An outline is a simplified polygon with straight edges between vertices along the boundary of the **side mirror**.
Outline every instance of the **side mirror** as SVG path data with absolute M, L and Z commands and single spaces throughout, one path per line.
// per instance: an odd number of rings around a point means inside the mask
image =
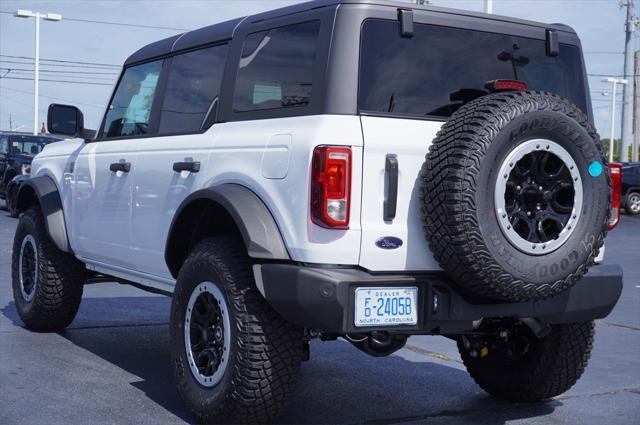
M 57 104 L 51 104 L 48 109 L 47 127 L 50 134 L 91 139 L 95 136 L 95 131 L 84 129 L 84 120 L 82 112 L 76 106 Z

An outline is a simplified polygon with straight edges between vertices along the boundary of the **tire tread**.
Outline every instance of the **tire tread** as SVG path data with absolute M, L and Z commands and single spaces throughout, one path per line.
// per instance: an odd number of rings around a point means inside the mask
M 518 116 L 530 111 L 556 111 L 568 116 L 585 129 L 596 145 L 602 164 L 606 162 L 598 135 L 585 114 L 570 102 L 556 95 L 544 92 L 518 92 L 514 91 L 484 96 L 462 106 L 443 126 L 430 147 L 421 171 L 421 212 L 424 230 L 430 248 L 439 264 L 457 284 L 462 289 L 473 296 L 508 301 L 521 301 L 547 298 L 558 294 L 571 286 L 581 278 L 593 263 L 607 233 L 608 212 L 586 261 L 562 279 L 542 284 L 536 284 L 516 278 L 497 263 L 489 251 L 478 222 L 475 196 L 477 189 L 476 177 L 483 166 L 483 159 L 493 139 L 504 126 Z
M 194 247 L 181 272 L 206 264 L 214 264 L 226 285 L 237 319 L 237 355 L 235 360 L 230 360 L 230 365 L 234 364 L 234 376 L 231 390 L 227 395 L 224 403 L 213 410 L 206 412 L 204 405 L 192 410 L 200 421 L 206 423 L 270 423 L 276 419 L 294 389 L 303 355 L 303 337 L 302 330 L 280 317 L 266 302 L 255 286 L 250 262 L 243 244 L 234 237 L 218 237 L 201 241 Z M 176 374 L 181 396 L 188 406 L 193 407 L 199 400 L 191 390 L 187 374 L 191 373 L 189 367 L 177 361 Z

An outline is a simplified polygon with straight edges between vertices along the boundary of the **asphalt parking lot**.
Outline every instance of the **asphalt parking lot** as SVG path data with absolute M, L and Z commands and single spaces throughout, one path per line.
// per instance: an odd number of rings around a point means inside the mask
M 612 314 L 597 323 L 595 348 L 585 375 L 570 391 L 548 402 L 532 404 L 510 404 L 491 398 L 478 388 L 465 371 L 453 342 L 440 337 L 412 337 L 405 348 L 392 356 L 380 359 L 369 357 L 342 341 L 312 343 L 311 361 L 303 364 L 296 393 L 281 419 L 281 423 L 459 424 L 464 423 L 485 424 L 640 424 L 640 219 L 624 216 L 621 224 L 607 239 L 606 262 L 622 264 L 625 274 L 625 287 L 621 300 Z M 131 287 L 114 284 L 98 284 L 87 286 L 78 316 L 67 330 L 56 333 L 34 333 L 23 328 L 16 313 L 11 293 L 10 265 L 13 234 L 18 220 L 8 218 L 6 211 L 0 209 L 0 424 L 136 424 L 185 423 L 193 420 L 179 398 L 175 389 L 169 360 L 168 339 L 169 298 L 148 294 Z

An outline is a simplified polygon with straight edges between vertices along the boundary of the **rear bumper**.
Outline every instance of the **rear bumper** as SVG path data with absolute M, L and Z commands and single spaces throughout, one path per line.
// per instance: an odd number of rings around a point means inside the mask
M 570 289 L 555 297 L 538 301 L 511 303 L 471 303 L 458 293 L 444 273 L 436 273 L 421 275 L 409 275 L 371 274 L 359 269 L 321 268 L 288 264 L 264 264 L 256 267 L 256 277 L 266 299 L 273 308 L 286 319 L 302 327 L 343 334 L 386 330 L 391 332 L 411 334 L 441 334 L 454 333 L 472 329 L 474 321 L 485 318 L 509 317 L 536 318 L 547 324 L 567 323 L 593 320 L 605 317 L 612 311 L 620 296 L 623 284 L 622 270 L 619 266 L 609 265 L 594 266 L 583 278 Z M 397 287 L 418 286 L 418 324 L 409 326 L 355 327 L 354 322 L 355 289 L 359 287 Z

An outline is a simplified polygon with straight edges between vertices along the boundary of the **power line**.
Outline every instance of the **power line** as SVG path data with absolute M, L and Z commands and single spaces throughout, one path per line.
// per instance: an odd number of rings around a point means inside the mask
M 85 81 L 89 82 L 98 81 L 110 82 L 111 83 L 115 82 L 115 78 L 107 78 L 91 76 L 74 75 L 58 74 L 51 74 L 53 75 L 44 74 L 43 77 L 58 78 L 64 78 L 71 79 L 74 81 L 83 82 Z M 14 72 L 8 71 L 1 78 L 17 77 L 32 77 L 34 72 L 18 71 Z
M 73 100 L 45 95 L 40 94 L 41 97 L 56 100 L 67 102 L 71 103 L 85 106 L 95 108 L 102 110 L 104 109 L 104 106 L 100 106 L 96 105 Z M 13 88 L 5 87 L 0 87 L 0 91 L 3 90 L 7 90 L 15 92 L 24 94 L 33 95 L 33 91 L 22 90 Z M 29 105 L 30 107 L 33 105 Z
M 119 75 L 118 73 L 108 72 L 102 72 L 80 71 L 75 71 L 53 70 L 46 70 L 41 69 L 39 72 L 48 73 L 53 73 L 76 74 L 100 75 L 111 75 L 115 76 Z M 21 68 L 14 68 L 4 67 L 0 66 L 0 69 L 6 70 L 17 71 L 27 71 L 33 73 L 34 71 L 33 69 Z
M 625 53 L 623 52 L 605 51 L 583 51 L 584 54 L 594 54 L 613 55 L 622 55 Z
M 135 27 L 151 29 L 158 29 L 174 31 L 189 31 L 188 29 L 172 27 L 156 26 L 136 24 L 125 23 L 93 20 L 76 18 L 66 18 L 65 16 L 64 20 L 69 21 L 92 23 L 111 25 L 115 25 L 129 27 Z
M 51 67 L 75 68 L 86 69 L 108 70 L 119 71 L 120 68 L 115 68 L 102 66 L 86 65 L 72 65 L 68 64 L 46 63 L 41 63 L 41 66 L 44 65 Z M 0 63 L 10 64 L 25 65 L 34 65 L 34 61 L 18 61 L 14 60 L 0 59 Z
M 111 64 L 106 63 L 92 62 L 74 61 L 68 60 L 52 59 L 40 58 L 40 62 L 44 62 L 65 63 L 72 64 L 93 65 L 97 65 L 105 67 L 110 67 L 121 68 L 121 65 Z M 12 55 L 0 54 L 0 57 L 6 57 L 16 59 L 34 60 L 34 57 Z
M 82 82 L 85 81 L 101 81 L 113 83 L 116 81 L 116 78 L 107 78 L 91 76 L 74 75 L 60 74 L 44 74 L 40 76 L 51 78 L 61 78 L 69 80 Z M 26 77 L 33 78 L 33 72 L 28 72 L 22 71 L 12 72 L 8 71 L 0 78 L 19 77 Z
M 43 79 L 39 79 L 39 81 L 44 82 L 57 82 L 61 83 L 80 84 L 93 85 L 110 86 L 114 85 L 109 83 L 104 83 L 85 81 L 71 81 L 65 80 Z M 14 80 L 18 80 L 33 81 L 35 78 L 12 77 L 8 76 L 3 76 L 0 80 L 9 79 Z
M 96 20 L 77 18 L 72 18 L 64 17 L 63 21 L 67 21 L 88 23 L 92 23 L 108 25 L 112 25 L 130 27 L 134 27 L 150 29 L 158 29 L 174 31 L 189 31 L 186 29 L 182 28 L 159 26 L 147 25 L 126 23 L 120 22 L 106 21 Z M 0 11 L 0 14 L 4 14 L 13 15 L 13 12 L 5 11 Z
M 9 97 L 4 96 L 3 99 L 9 101 L 9 103 L 16 103 L 20 105 L 25 106 L 30 108 L 34 106 L 32 104 L 28 104 L 24 102 L 13 99 Z
M 625 78 L 634 77 L 637 75 L 625 75 L 627 76 L 620 74 L 594 74 L 588 73 L 587 75 L 591 77 L 606 77 L 621 78 Z

